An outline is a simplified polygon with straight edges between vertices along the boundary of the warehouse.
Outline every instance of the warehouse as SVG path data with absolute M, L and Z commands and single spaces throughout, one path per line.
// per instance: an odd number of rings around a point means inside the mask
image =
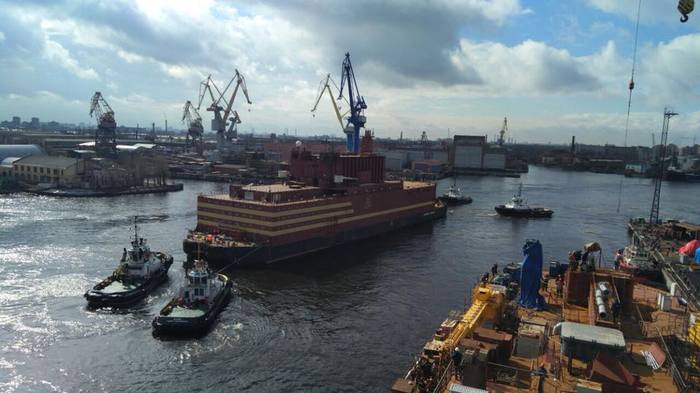
M 16 179 L 30 183 L 51 183 L 62 186 L 80 185 L 80 176 L 83 171 L 84 161 L 78 159 L 58 156 L 31 155 L 17 160 L 13 162 L 13 173 Z

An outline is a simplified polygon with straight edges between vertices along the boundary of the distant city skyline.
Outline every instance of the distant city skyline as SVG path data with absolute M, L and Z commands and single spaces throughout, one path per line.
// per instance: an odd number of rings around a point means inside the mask
M 329 0 L 323 7 L 297 1 L 264 0 L 257 2 L 118 1 L 90 4 L 74 1 L 43 3 L 0 0 L 4 11 L 0 21 L 0 119 L 40 117 L 66 123 L 95 124 L 89 116 L 89 99 L 96 90 L 102 92 L 116 113 L 117 124 L 128 126 L 153 123 L 182 130 L 181 115 L 185 100 L 198 100 L 199 82 L 210 74 L 223 86 L 238 68 L 246 77 L 253 105 L 235 104 L 243 122 L 239 130 L 280 133 L 296 129 L 300 135 L 343 135 L 325 96 L 315 117 L 309 112 L 317 93 L 318 81 L 330 72 L 337 83 L 343 54 L 350 50 L 361 92 L 369 105 L 367 126 L 381 137 L 417 139 L 425 129 L 431 139 L 447 137 L 447 129 L 453 134 L 496 135 L 505 116 L 509 117 L 510 137 L 522 142 L 567 143 L 572 134 L 582 143 L 623 145 L 629 80 L 638 0 L 575 0 L 566 2 L 510 0 L 479 1 L 387 2 L 360 1 L 352 9 Z M 639 46 L 628 145 L 650 145 L 652 132 L 659 134 L 664 106 L 671 106 L 682 115 L 672 120 L 669 142 L 687 146 L 700 132 L 700 18 L 681 25 L 675 2 L 642 2 Z M 200 109 L 207 129 L 211 113 Z

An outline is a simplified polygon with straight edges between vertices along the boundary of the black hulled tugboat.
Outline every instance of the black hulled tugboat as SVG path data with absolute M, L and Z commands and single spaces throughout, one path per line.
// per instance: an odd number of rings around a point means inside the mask
M 521 183 L 518 190 L 518 194 L 514 195 L 510 202 L 503 205 L 498 205 L 494 208 L 496 212 L 501 215 L 510 217 L 533 218 L 548 218 L 552 216 L 553 212 L 551 209 L 539 207 L 529 207 L 522 196 L 522 183 Z
M 454 206 L 459 205 L 468 204 L 472 202 L 472 198 L 469 196 L 462 195 L 460 188 L 457 187 L 455 179 L 449 190 L 442 195 L 437 198 L 444 203 L 449 206 Z
M 131 250 L 125 248 L 119 266 L 112 275 L 96 285 L 84 295 L 88 302 L 88 306 L 92 308 L 109 307 L 127 307 L 143 299 L 155 288 L 167 280 L 167 273 L 173 261 L 173 256 L 162 252 L 152 252 L 145 239 L 138 236 L 138 227 L 134 224 L 134 238 L 131 243 Z
M 193 262 L 193 267 L 185 266 L 186 281 L 184 287 L 181 288 L 177 297 L 173 299 L 161 310 L 152 323 L 155 335 L 163 335 L 197 337 L 206 334 L 215 319 L 228 302 L 231 292 L 232 282 L 226 275 L 212 272 L 204 260 L 198 259 Z

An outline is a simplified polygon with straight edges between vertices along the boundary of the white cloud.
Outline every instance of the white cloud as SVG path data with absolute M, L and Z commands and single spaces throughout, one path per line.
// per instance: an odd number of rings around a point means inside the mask
M 122 59 L 128 63 L 135 63 L 142 62 L 144 61 L 144 57 L 137 54 L 125 51 L 121 49 L 117 49 L 117 55 Z
M 5 34 L 1 31 L 0 32 L 0 42 L 2 42 L 6 40 Z
M 565 37 L 510 35 L 511 27 L 532 13 L 517 0 L 488 0 L 383 1 L 358 0 L 357 6 L 347 8 L 341 0 L 325 2 L 318 7 L 301 0 L 262 0 L 252 3 L 160 1 L 106 2 L 94 7 L 70 1 L 59 6 L 14 4 L 8 7 L 11 17 L 2 23 L 7 39 L 1 47 L 16 46 L 6 59 L 0 59 L 0 72 L 26 82 L 14 84 L 0 76 L 0 114 L 22 113 L 6 94 L 15 93 L 17 102 L 28 103 L 20 97 L 34 97 L 40 117 L 55 116 L 54 106 L 66 110 L 55 119 L 85 121 L 87 106 L 85 102 L 96 89 L 104 92 L 117 114 L 118 124 L 161 124 L 165 115 L 172 127 L 178 127 L 184 100 L 196 101 L 200 80 L 210 73 L 224 87 L 237 67 L 246 77 L 254 105 L 235 104 L 244 122 L 240 129 L 279 132 L 286 128 L 306 134 L 329 132 L 342 135 L 326 96 L 315 118 L 308 112 L 315 98 L 317 81 L 329 71 L 337 78 L 344 52 L 351 50 L 361 92 L 368 99 L 368 125 L 381 136 L 396 135 L 401 131 L 417 137 L 425 128 L 431 137 L 446 136 L 447 127 L 453 132 L 496 133 L 504 116 L 511 118 L 519 140 L 567 140 L 572 133 L 609 138 L 609 143 L 622 143 L 624 113 L 631 62 L 627 53 L 621 55 L 615 42 L 629 43 L 629 23 L 618 27 L 619 18 L 607 18 L 576 29 L 575 34 Z M 699 37 L 691 34 L 660 43 L 641 41 L 633 113 L 650 113 L 655 115 L 633 120 L 633 131 L 646 135 L 660 123 L 658 113 L 665 104 L 686 103 L 677 109 L 685 113 L 697 101 L 700 57 Z M 618 14 L 626 3 L 636 13 L 636 1 L 623 3 L 589 0 Z M 63 105 L 36 95 L 35 90 L 49 90 L 66 99 Z M 75 75 L 59 82 L 53 77 L 57 69 L 67 69 Z M 19 60 L 35 69 L 31 72 L 20 69 Z M 596 49 L 589 49 L 593 40 L 604 43 Z
M 650 102 L 659 107 L 666 105 L 687 105 L 696 106 L 700 95 L 700 37 L 700 33 L 678 36 L 668 42 L 661 42 L 654 46 L 646 46 L 641 50 L 638 84 Z
M 479 43 L 466 39 L 462 39 L 458 49 L 452 52 L 451 58 L 456 67 L 467 72 L 474 70 L 483 81 L 483 85 L 470 88 L 480 93 L 492 95 L 515 95 L 538 96 L 547 94 L 603 92 L 607 90 L 606 83 L 608 79 L 605 73 L 616 75 L 622 60 L 617 56 L 614 43 L 609 42 L 597 53 L 587 56 L 573 56 L 566 50 L 552 47 L 542 42 L 528 40 L 511 47 L 495 42 L 483 42 Z
M 170 64 L 160 63 L 160 69 L 170 76 L 174 78 L 186 80 L 203 80 L 206 76 L 192 67 L 175 64 Z
M 82 79 L 91 79 L 98 80 L 99 76 L 93 68 L 85 68 L 81 67 L 77 60 L 73 58 L 69 51 L 57 42 L 47 39 L 45 43 L 44 54 L 47 58 L 55 62 L 63 68 L 71 72 Z
M 656 23 L 660 22 L 666 24 L 679 23 L 680 14 L 677 10 L 677 1 L 670 1 L 648 0 L 641 2 L 640 18 L 643 23 Z M 639 0 L 588 0 L 589 5 L 604 12 L 624 16 L 631 20 L 636 20 L 639 4 Z

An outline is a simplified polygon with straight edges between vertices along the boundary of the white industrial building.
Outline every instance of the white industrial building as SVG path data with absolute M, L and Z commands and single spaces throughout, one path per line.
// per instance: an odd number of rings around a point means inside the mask
M 456 170 L 504 170 L 506 166 L 506 158 L 505 153 L 501 147 L 488 145 L 486 136 L 455 135 L 453 141 L 451 165 Z

